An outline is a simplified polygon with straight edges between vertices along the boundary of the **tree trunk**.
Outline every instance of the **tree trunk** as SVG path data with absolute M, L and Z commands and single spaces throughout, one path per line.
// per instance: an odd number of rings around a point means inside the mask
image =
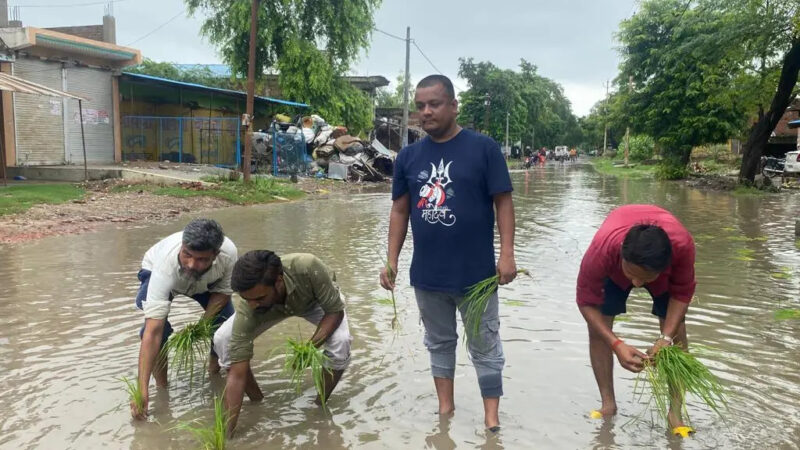
M 783 65 L 777 90 L 773 98 L 768 112 L 760 116 L 757 122 L 752 126 L 747 140 L 744 147 L 739 179 L 740 183 L 749 184 L 753 182 L 758 169 L 761 157 L 772 133 L 794 98 L 793 93 L 800 71 L 800 39 L 792 41 L 792 46 L 783 59 Z

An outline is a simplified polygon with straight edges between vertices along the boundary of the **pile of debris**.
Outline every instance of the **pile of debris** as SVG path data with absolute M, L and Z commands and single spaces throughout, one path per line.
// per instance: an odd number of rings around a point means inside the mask
M 397 152 L 389 151 L 379 140 L 365 141 L 350 135 L 345 127 L 328 125 L 321 117 L 314 115 L 298 120 L 296 124 L 289 122 L 288 117 L 277 116 L 270 129 L 253 133 L 253 170 L 271 173 L 304 175 L 361 182 L 380 182 L 392 176 Z M 273 165 L 273 161 L 277 161 L 277 171 Z

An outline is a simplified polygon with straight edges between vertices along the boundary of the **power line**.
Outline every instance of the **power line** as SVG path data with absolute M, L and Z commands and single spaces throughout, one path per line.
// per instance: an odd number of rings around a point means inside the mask
M 416 40 L 412 40 L 413 44 L 423 57 L 432 67 L 435 70 L 440 74 L 443 74 L 443 72 L 437 68 L 433 62 L 429 59 L 421 49 L 417 43 Z
M 165 22 L 146 34 L 135 40 L 124 46 L 130 46 L 148 37 L 154 33 L 158 31 L 179 17 L 185 14 L 185 10 L 180 12 Z
M 94 6 L 96 5 L 105 5 L 109 3 L 117 3 L 122 2 L 127 0 L 114 0 L 112 1 L 106 0 L 104 1 L 99 1 L 79 3 L 67 4 L 51 4 L 45 5 L 41 4 L 37 5 L 10 5 L 9 8 L 47 8 L 70 7 Z

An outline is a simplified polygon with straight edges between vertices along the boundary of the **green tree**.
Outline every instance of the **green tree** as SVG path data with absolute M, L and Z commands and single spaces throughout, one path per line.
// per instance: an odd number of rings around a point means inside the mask
M 752 183 L 761 156 L 772 131 L 797 93 L 798 74 L 800 70 L 800 0 L 644 0 L 636 16 L 622 22 L 618 36 L 622 44 L 623 61 L 617 82 L 625 107 L 625 120 L 636 130 L 655 137 L 667 161 L 676 166 L 686 165 L 693 146 L 723 142 L 731 137 L 747 134 L 740 176 L 741 182 Z
M 735 65 L 713 38 L 724 28 L 724 19 L 714 12 L 698 8 L 692 0 L 650 0 L 642 2 L 641 9 L 635 16 L 622 22 L 618 36 L 622 44 L 622 57 L 621 72 L 617 80 L 622 120 L 636 131 L 653 137 L 663 150 L 664 164 L 679 168 L 685 167 L 695 146 L 724 141 L 743 126 L 745 117 L 728 88 L 735 76 Z
M 460 94 L 460 111 L 459 122 L 467 126 L 473 126 L 501 142 L 505 142 L 506 117 L 509 119 L 509 142 L 521 141 L 525 145 L 529 145 L 535 134 L 535 143 L 536 147 L 562 145 L 578 145 L 582 139 L 578 122 L 572 113 L 570 104 L 564 95 L 560 85 L 538 74 L 534 65 L 522 59 L 519 71 L 501 69 L 489 62 L 476 62 L 472 59 L 460 58 L 459 76 L 467 80 L 470 88 Z M 484 124 L 487 94 L 489 101 L 489 118 L 488 129 Z
M 261 0 L 257 16 L 256 73 L 258 78 L 276 69 L 280 71 L 280 83 L 285 95 L 294 99 L 310 102 L 311 106 L 331 122 L 342 121 L 354 130 L 369 127 L 372 105 L 367 97 L 345 83 L 341 78 L 362 49 L 367 48 L 371 31 L 374 27 L 373 16 L 382 0 L 331 1 L 327 0 Z M 242 78 L 246 77 L 249 60 L 251 0 L 184 0 L 191 15 L 200 11 L 206 16 L 201 31 L 219 50 L 225 63 L 230 66 L 233 74 Z
M 125 69 L 125 72 L 148 75 L 178 81 L 225 89 L 239 90 L 243 84 L 242 80 L 233 78 L 221 77 L 213 73 L 208 67 L 202 66 L 184 69 L 170 62 L 157 62 L 145 57 L 141 64 Z
M 378 89 L 376 99 L 377 107 L 384 108 L 402 108 L 403 104 L 404 84 L 404 74 L 400 73 L 396 79 L 396 85 L 393 91 L 385 87 Z M 415 94 L 415 88 L 412 82 L 410 83 L 409 90 L 409 111 L 415 111 L 416 107 L 414 102 Z

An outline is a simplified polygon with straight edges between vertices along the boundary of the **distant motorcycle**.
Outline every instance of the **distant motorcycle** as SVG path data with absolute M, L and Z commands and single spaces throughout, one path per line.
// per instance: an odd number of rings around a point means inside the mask
M 764 157 L 762 156 L 761 160 L 762 174 L 766 177 L 772 178 L 778 176 L 782 176 L 784 172 L 785 163 L 785 159 L 781 158 L 769 157 Z

